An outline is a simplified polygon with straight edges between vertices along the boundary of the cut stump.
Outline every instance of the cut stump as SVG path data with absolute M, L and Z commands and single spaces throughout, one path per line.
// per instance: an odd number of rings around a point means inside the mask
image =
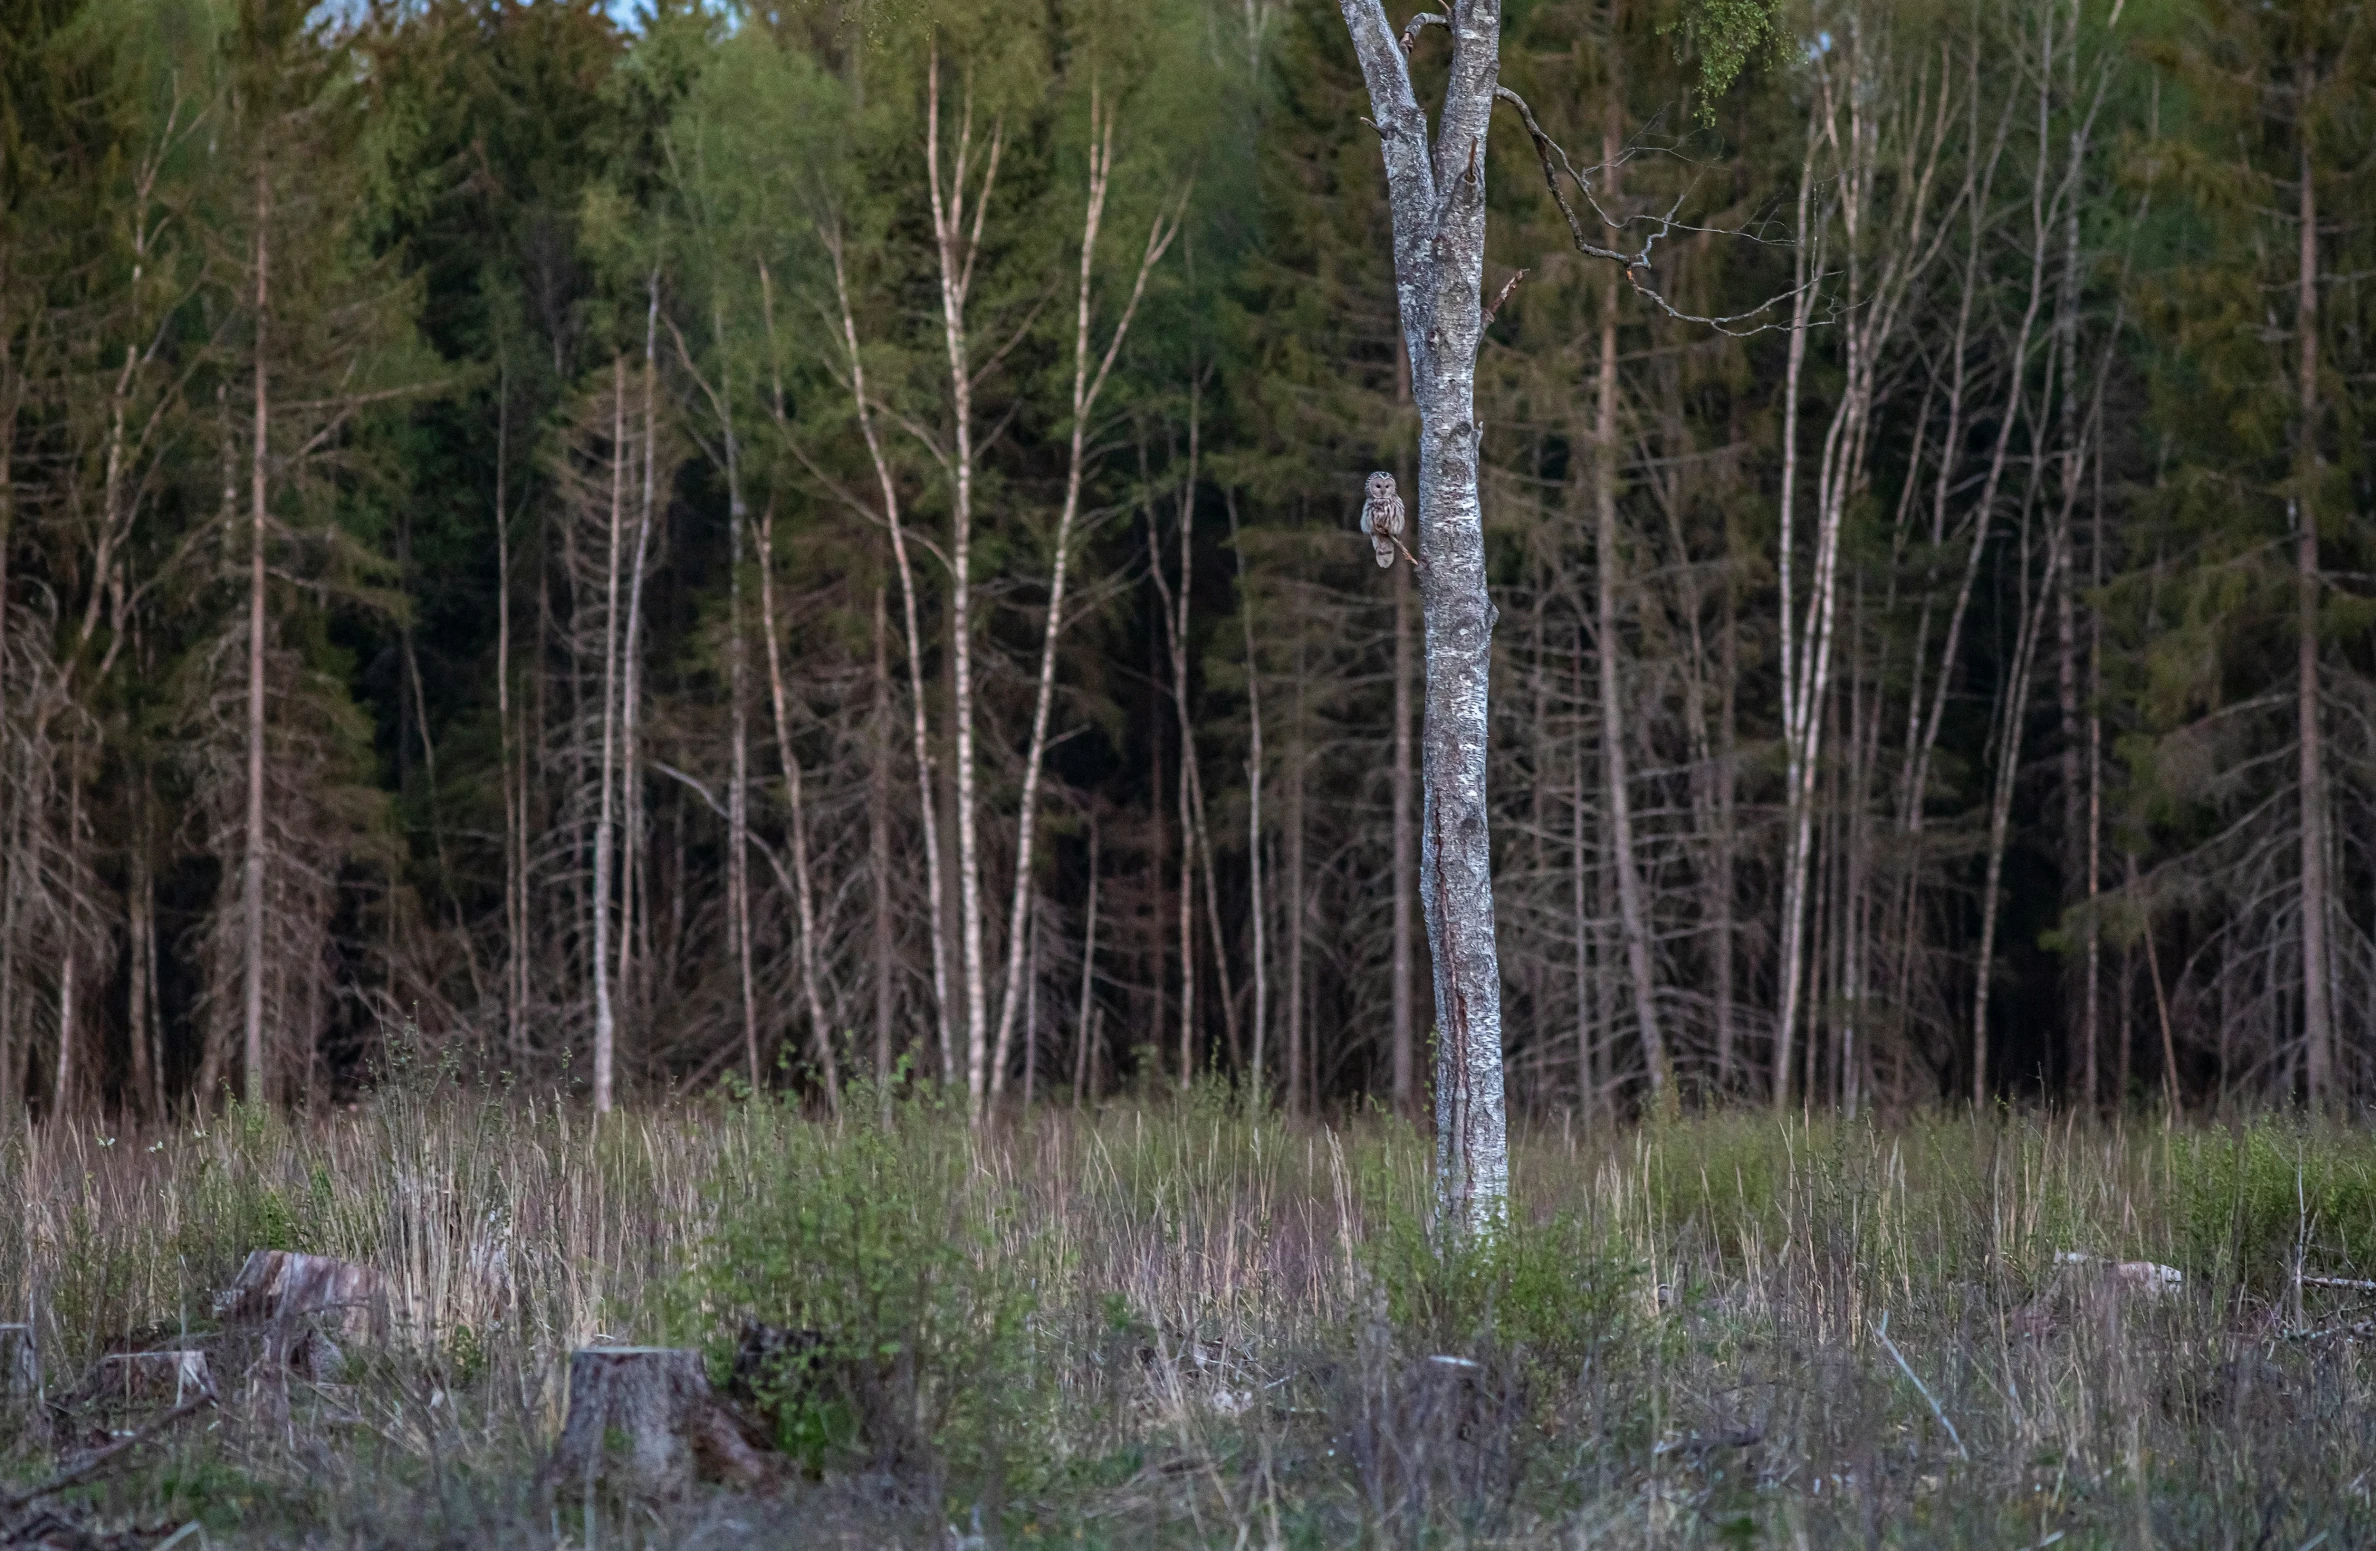
M 0 1324 L 0 1402 L 19 1402 L 36 1396 L 40 1390 L 41 1378 L 38 1350 L 32 1326 L 28 1324 Z
M 713 1393 L 699 1350 L 640 1347 L 579 1348 L 571 1353 L 566 1420 L 545 1477 L 556 1489 L 595 1479 L 619 1491 L 645 1497 L 676 1497 L 697 1481 L 748 1491 L 766 1491 L 781 1481 L 783 1464 L 760 1429 Z
M 384 1282 L 375 1270 L 344 1260 L 289 1251 L 259 1250 L 250 1253 L 233 1285 L 216 1298 L 216 1313 L 231 1324 L 283 1324 L 302 1319 L 347 1340 L 383 1341 L 388 1337 L 389 1309 Z

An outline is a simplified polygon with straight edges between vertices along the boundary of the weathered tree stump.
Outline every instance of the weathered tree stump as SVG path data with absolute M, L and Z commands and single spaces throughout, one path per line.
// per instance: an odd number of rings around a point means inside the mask
M 38 1394 L 42 1382 L 38 1350 L 32 1326 L 28 1324 L 0 1324 L 0 1403 L 20 1402 Z
M 370 1268 L 334 1258 L 280 1250 L 257 1250 L 250 1253 L 233 1285 L 216 1298 L 216 1312 L 229 1324 L 283 1324 L 302 1319 L 347 1340 L 384 1341 L 389 1333 L 389 1307 L 383 1278 Z
M 650 1497 L 676 1497 L 698 1480 L 746 1491 L 768 1490 L 781 1480 L 782 1462 L 760 1430 L 712 1392 L 699 1350 L 647 1347 L 579 1348 L 571 1353 L 568 1405 L 563 1431 L 546 1471 L 547 1483 L 559 1487 L 593 1479 L 627 1494 Z

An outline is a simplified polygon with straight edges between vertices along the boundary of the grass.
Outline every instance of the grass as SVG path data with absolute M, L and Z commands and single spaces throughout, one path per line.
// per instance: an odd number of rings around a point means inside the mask
M 1723 1113 L 1584 1141 L 1558 1125 L 1519 1128 L 1513 1222 L 1488 1248 L 1440 1256 L 1424 1231 L 1429 1145 L 1377 1116 L 1330 1128 L 1246 1116 L 1214 1092 L 1006 1122 L 977 1137 L 927 1096 L 902 1096 L 884 1121 L 826 1126 L 770 1103 L 670 1103 L 612 1116 L 420 1078 L 351 1111 L 302 1123 L 239 1111 L 164 1134 L 21 1126 L 0 1148 L 0 1306 L 37 1324 L 53 1390 L 113 1347 L 208 1338 L 211 1297 L 254 1246 L 298 1248 L 368 1261 L 390 1280 L 400 1333 L 386 1350 L 353 1353 L 333 1395 L 297 1386 L 284 1416 L 240 1380 L 227 1343 L 224 1404 L 59 1500 L 93 1532 L 200 1526 L 182 1544 L 319 1545 L 1392 1546 L 2347 1546 L 2376 1539 L 2376 1438 L 2359 1294 L 2296 1285 L 2293 1275 L 2376 1275 L 2376 1137 L 2287 1120 L 2179 1130 L 2019 1115 L 1924 1119 L 1896 1128 Z M 665 1504 L 540 1487 L 536 1474 L 560 1422 L 570 1347 L 605 1340 L 708 1346 L 719 1376 L 743 1318 L 816 1329 L 823 1340 L 761 1386 L 768 1420 L 801 1467 L 788 1490 L 765 1501 L 705 1490 Z M 49 1429 L 24 1407 L 0 1419 L 0 1482 L 27 1484 L 59 1466 Z M 2065 1253 L 2174 1264 L 2184 1287 L 2151 1299 Z

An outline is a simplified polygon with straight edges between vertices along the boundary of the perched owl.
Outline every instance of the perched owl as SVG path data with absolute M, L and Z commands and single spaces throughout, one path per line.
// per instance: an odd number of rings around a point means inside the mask
M 1368 477 L 1360 525 L 1361 531 L 1371 539 L 1378 565 L 1383 569 L 1393 566 L 1399 538 L 1405 529 L 1405 508 L 1398 494 L 1394 475 L 1386 471 L 1375 471 Z

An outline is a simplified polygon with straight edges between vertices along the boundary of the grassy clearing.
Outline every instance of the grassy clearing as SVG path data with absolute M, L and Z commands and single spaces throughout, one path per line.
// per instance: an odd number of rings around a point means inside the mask
M 957 1532 L 992 1546 L 1704 1545 L 2147 1546 L 2366 1544 L 2376 1535 L 2370 1361 L 2348 1327 L 2368 1296 L 2295 1285 L 2294 1274 L 2376 1275 L 2376 1138 L 2276 1120 L 2224 1129 L 2101 1128 L 2028 1117 L 1924 1120 L 1896 1130 L 1724 1114 L 1586 1143 L 1552 1125 L 1518 1139 L 1516 1222 L 1489 1250 L 1443 1260 L 1425 1242 L 1426 1143 L 1378 1118 L 1331 1129 L 1247 1118 L 1210 1093 L 1079 1116 L 1052 1110 L 978 1138 L 924 1097 L 834 1130 L 769 1105 L 669 1105 L 612 1118 L 424 1083 L 305 1126 L 241 1113 L 161 1136 L 41 1129 L 0 1143 L 0 1309 L 31 1311 L 57 1386 L 109 1349 L 206 1333 L 210 1298 L 254 1246 L 298 1248 L 367 1260 L 392 1280 L 403 1334 L 388 1351 L 353 1353 L 334 1403 L 298 1388 L 285 1421 L 248 1402 L 233 1376 L 223 1409 L 64 1500 L 89 1525 L 165 1528 L 196 1519 L 214 1543 L 350 1545 L 949 1545 Z M 710 1346 L 721 1374 L 741 1319 L 757 1316 L 824 1337 L 763 1386 L 770 1425 L 804 1468 L 783 1497 L 641 1504 L 534 1481 L 561 1414 L 567 1350 L 600 1339 Z M 32 1482 L 56 1466 L 49 1430 L 23 1414 L 0 1424 L 0 1480 Z M 2178 1266 L 2183 1290 L 2148 1299 L 2070 1252 Z

